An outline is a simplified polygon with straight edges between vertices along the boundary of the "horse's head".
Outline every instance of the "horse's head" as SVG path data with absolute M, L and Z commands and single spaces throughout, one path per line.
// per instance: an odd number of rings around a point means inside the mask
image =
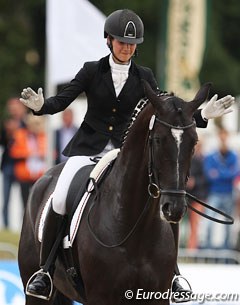
M 148 83 L 144 82 L 145 92 L 147 97 L 154 108 L 154 114 L 151 119 L 149 125 L 149 176 L 150 180 L 149 189 L 149 193 L 154 197 L 158 197 L 158 190 L 160 195 L 160 216 L 169 222 L 178 223 L 184 215 L 187 207 L 185 195 L 186 195 L 186 183 L 188 178 L 192 155 L 194 151 L 194 147 L 198 139 L 196 131 L 196 125 L 193 116 L 198 107 L 207 99 L 211 84 L 205 84 L 199 91 L 192 102 L 187 102 L 173 95 L 163 94 L 165 95 L 157 95 L 151 88 Z

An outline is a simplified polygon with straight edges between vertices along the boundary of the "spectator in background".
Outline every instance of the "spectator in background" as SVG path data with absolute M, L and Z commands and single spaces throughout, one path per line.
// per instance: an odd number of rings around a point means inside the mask
M 9 154 L 9 150 L 12 143 L 13 135 L 15 131 L 19 128 L 24 128 L 25 124 L 24 122 L 24 118 L 26 114 L 26 108 L 23 104 L 19 102 L 19 98 L 15 97 L 9 99 L 6 104 L 6 110 L 5 117 L 2 124 L 1 128 L 0 137 L 0 144 L 3 148 L 3 152 L 1 162 L 1 167 L 3 178 L 3 211 L 2 209 L 3 216 L 3 220 L 5 228 L 9 228 L 9 219 L 8 215 L 9 209 L 9 203 L 11 188 L 15 180 L 14 169 L 14 162 L 13 158 Z
M 29 193 L 32 186 L 37 179 L 45 172 L 46 168 L 46 164 L 47 140 L 46 134 L 44 130 L 44 118 L 35 116 L 31 113 L 29 113 L 26 118 L 26 128 L 21 128 L 15 131 L 13 137 L 13 142 L 10 149 L 10 153 L 11 157 L 15 160 L 14 167 L 14 173 L 16 178 L 20 183 L 24 206 L 25 207 L 27 203 Z
M 69 108 L 68 108 L 63 111 L 62 116 L 62 127 L 56 130 L 55 137 L 55 154 L 56 152 L 55 160 L 55 164 L 66 161 L 67 157 L 62 154 L 62 152 L 66 146 L 70 141 L 77 131 L 78 130 L 77 126 L 74 125 L 74 119 L 73 110 Z
M 219 148 L 211 154 L 207 155 L 204 161 L 204 166 L 205 174 L 207 178 L 209 185 L 209 193 L 208 200 L 209 204 L 216 208 L 221 210 L 230 215 L 232 215 L 235 207 L 234 206 L 233 187 L 234 181 L 239 171 L 237 154 L 232 150 L 228 147 L 228 141 L 229 135 L 227 130 L 221 127 L 218 132 Z M 221 227 L 224 231 L 224 235 L 219 242 L 219 236 L 215 235 L 214 227 L 216 224 L 209 220 L 205 222 L 206 224 L 207 234 L 206 239 L 204 247 L 209 248 L 213 248 L 230 249 L 231 245 L 229 231 L 230 233 L 230 227 L 226 225 L 226 226 Z M 212 216 L 214 216 L 214 212 L 211 212 Z
M 233 242 L 233 249 L 239 251 L 240 251 L 240 172 L 239 172 L 234 182 L 234 191 L 235 207 L 234 216 L 235 216 L 233 229 L 231 233 L 234 235 L 235 235 L 235 242 Z
M 195 152 L 192 160 L 190 174 L 189 179 L 187 185 L 187 191 L 201 200 L 206 201 L 208 186 L 203 167 L 203 161 L 204 157 L 202 151 L 202 144 L 199 140 L 195 148 Z M 191 249 L 195 249 L 198 248 L 198 239 L 199 219 L 199 215 L 190 209 L 189 210 L 189 222 L 190 226 L 189 231 L 189 237 L 187 247 Z M 194 208 L 200 211 L 204 210 L 203 206 L 196 202 L 192 201 L 191 204 Z

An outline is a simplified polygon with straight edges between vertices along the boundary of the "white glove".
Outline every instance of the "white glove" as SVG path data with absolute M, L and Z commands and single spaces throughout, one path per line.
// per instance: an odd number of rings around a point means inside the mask
M 206 120 L 222 116 L 233 111 L 230 107 L 232 106 L 235 101 L 235 98 L 230 95 L 228 95 L 218 100 L 218 96 L 216 93 L 209 101 L 203 109 L 202 108 L 201 115 L 204 120 Z
M 38 111 L 41 109 L 44 103 L 43 91 L 42 88 L 39 88 L 37 93 L 29 87 L 25 89 L 24 88 L 21 94 L 22 98 L 20 98 L 20 100 L 24 105 L 33 110 L 37 112 Z

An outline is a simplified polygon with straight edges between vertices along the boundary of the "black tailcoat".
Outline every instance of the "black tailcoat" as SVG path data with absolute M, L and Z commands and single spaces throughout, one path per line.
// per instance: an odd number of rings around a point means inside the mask
M 144 79 L 149 82 L 154 91 L 158 91 L 158 86 L 151 69 L 138 65 L 132 61 L 129 71 L 129 75 L 125 84 L 118 97 L 116 95 L 112 79 L 108 55 L 98 61 L 90 62 L 85 63 L 83 67 L 77 74 L 73 80 L 59 93 L 56 96 L 46 99 L 42 108 L 39 112 L 35 112 L 36 115 L 49 114 L 53 114 L 62 111 L 66 108 L 77 98 L 80 93 L 85 92 L 87 99 L 87 111 L 83 122 L 75 135 L 63 151 L 63 154 L 67 156 L 82 155 L 95 155 L 101 152 L 110 139 L 115 147 L 120 147 L 123 134 L 126 128 L 132 113 L 139 100 L 144 97 L 144 90 L 140 79 Z M 195 117 L 198 127 L 206 127 L 206 122 L 203 121 L 199 112 L 196 112 Z

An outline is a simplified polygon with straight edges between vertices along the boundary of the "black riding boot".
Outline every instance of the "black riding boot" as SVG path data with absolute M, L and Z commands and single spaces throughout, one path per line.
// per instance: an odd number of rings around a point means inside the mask
M 172 293 L 171 300 L 172 302 L 179 303 L 191 301 L 192 290 L 190 285 L 186 279 L 180 275 L 180 272 L 177 264 L 176 262 L 174 273 L 174 278 L 172 282 L 172 286 L 171 289 Z M 171 224 L 175 240 L 175 244 L 178 250 L 178 243 L 179 229 L 179 225 L 177 224 Z M 179 281 L 180 278 L 182 278 L 187 284 L 189 288 L 190 289 L 186 289 L 182 287 Z
M 52 278 L 54 270 L 55 261 L 57 256 L 57 251 L 62 240 L 64 230 L 65 226 L 65 217 L 61 215 L 54 212 L 51 203 L 45 222 L 40 252 L 40 270 L 38 271 L 30 278 L 26 287 L 26 294 L 39 298 L 47 300 L 51 297 L 52 289 L 53 287 Z

